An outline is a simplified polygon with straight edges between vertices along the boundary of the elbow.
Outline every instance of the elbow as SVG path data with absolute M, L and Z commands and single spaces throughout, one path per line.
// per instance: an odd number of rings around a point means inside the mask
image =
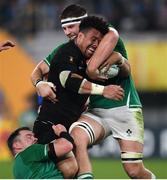
M 113 44 L 114 42 L 116 46 L 117 43 L 119 38 L 119 35 L 117 31 L 113 28 L 112 27 L 106 35 L 106 37 L 108 40 L 109 41 Z
M 72 143 L 63 138 L 60 140 L 63 146 L 62 149 L 63 152 L 64 150 L 64 154 L 68 153 L 73 150 L 73 146 Z
M 130 76 L 131 72 L 131 68 L 129 64 L 126 64 L 126 68 L 124 70 L 120 69 L 120 73 L 119 73 L 121 77 L 126 78 Z

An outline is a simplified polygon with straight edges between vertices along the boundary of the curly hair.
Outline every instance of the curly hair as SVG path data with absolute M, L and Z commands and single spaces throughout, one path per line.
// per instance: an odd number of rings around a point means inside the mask
M 104 35 L 109 31 L 107 22 L 102 18 L 101 17 L 93 16 L 88 16 L 81 20 L 81 25 L 80 23 L 79 30 L 80 32 L 84 32 L 92 28 L 96 29 L 97 30 L 103 34 Z

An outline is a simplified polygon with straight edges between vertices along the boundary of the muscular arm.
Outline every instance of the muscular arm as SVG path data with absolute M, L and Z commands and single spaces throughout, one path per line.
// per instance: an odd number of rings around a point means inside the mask
M 42 81 L 44 77 L 48 74 L 50 68 L 49 67 L 44 61 L 40 61 L 33 71 L 31 75 L 31 81 L 32 83 L 35 87 L 38 94 L 39 95 L 43 97 L 45 97 L 49 99 L 54 102 L 56 101 L 56 93 L 55 95 L 56 88 L 53 83 L 49 82 Z
M 43 60 L 39 62 L 33 71 L 31 75 L 31 81 L 34 86 L 39 78 L 40 79 L 42 80 L 45 75 L 48 74 L 49 70 L 49 67 Z
M 94 76 L 94 74 L 101 64 L 110 56 L 114 49 L 117 43 L 119 37 L 118 33 L 114 28 L 110 28 L 110 31 L 104 36 L 95 52 L 91 58 L 88 65 L 87 70 L 87 72 L 90 77 Z
M 114 85 L 104 86 L 93 83 L 85 79 L 81 76 L 75 73 L 73 73 L 69 71 L 63 71 L 60 75 L 60 81 L 63 87 L 74 92 L 81 94 L 99 95 L 103 95 L 105 97 L 109 99 L 120 100 L 122 99 L 124 95 L 124 91 L 120 86 Z
M 124 77 L 126 77 L 130 75 L 131 71 L 130 65 L 127 59 L 124 57 L 119 53 L 114 51 L 110 56 L 100 67 L 100 69 L 104 68 L 105 66 L 106 70 L 107 71 L 113 64 L 117 64 L 120 70 L 119 72 L 119 76 Z

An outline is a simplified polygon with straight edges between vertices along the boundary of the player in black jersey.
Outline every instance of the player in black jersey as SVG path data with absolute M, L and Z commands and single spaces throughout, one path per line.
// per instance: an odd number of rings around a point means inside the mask
M 68 129 L 73 122 L 77 121 L 81 114 L 84 110 L 86 101 L 90 94 L 93 95 L 102 95 L 107 98 L 118 100 L 123 99 L 123 89 L 119 86 L 114 85 L 104 86 L 98 85 L 90 82 L 86 80 L 86 60 L 90 58 L 93 54 L 102 38 L 108 31 L 108 27 L 106 23 L 103 19 L 94 16 L 90 16 L 84 19 L 83 19 L 80 25 L 80 31 L 77 38 L 73 41 L 68 42 L 60 47 L 51 63 L 50 71 L 48 77 L 48 82 L 52 82 L 56 87 L 57 102 L 53 102 L 47 99 L 44 100 L 37 119 L 35 122 L 33 131 L 38 139 L 38 142 L 42 144 L 48 143 L 56 138 L 54 133 L 51 127 L 54 124 L 62 124 Z
M 48 143 L 56 138 L 56 137 L 51 127 L 54 124 L 62 124 L 68 129 L 73 122 L 77 121 L 81 114 L 84 110 L 86 101 L 90 94 L 93 95 L 102 95 L 107 98 L 118 100 L 122 99 L 124 94 L 123 89 L 119 86 L 113 85 L 105 86 L 98 85 L 94 83 L 89 82 L 86 78 L 86 60 L 92 56 L 96 49 L 103 36 L 108 32 L 108 28 L 106 23 L 102 19 L 92 16 L 86 18 L 81 22 L 80 27 L 80 31 L 76 39 L 65 44 L 61 46 L 55 55 L 51 63 L 50 69 L 48 77 L 48 81 L 56 85 L 56 92 L 57 100 L 58 101 L 54 102 L 48 99 L 44 99 L 43 103 L 40 110 L 39 115 L 36 121 L 35 121 L 33 130 L 35 135 L 38 139 L 38 143 L 44 144 Z M 71 169 L 76 169 L 76 161 L 74 157 L 70 155 L 68 158 L 66 157 L 57 164 L 60 171 L 62 171 L 65 177 L 71 177 L 70 173 Z M 40 84 L 40 80 L 36 82 Z

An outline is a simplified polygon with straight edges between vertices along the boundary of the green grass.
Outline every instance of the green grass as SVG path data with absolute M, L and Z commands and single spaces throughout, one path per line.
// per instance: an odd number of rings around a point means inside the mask
M 92 159 L 92 162 L 94 174 L 95 178 L 100 179 L 123 179 L 128 178 L 124 171 L 120 160 L 114 159 L 110 159 Z M 145 162 L 145 166 L 153 172 L 154 172 L 158 179 L 167 179 L 167 159 L 147 159 L 143 162 Z M 0 179 L 8 179 L 13 178 L 12 173 L 12 162 L 0 162 Z
M 123 167 L 120 160 L 116 159 L 112 159 L 108 158 L 110 159 L 96 159 L 92 160 L 92 162 L 95 178 L 100 179 L 124 179 L 128 178 L 128 177 L 124 171 Z M 145 159 L 144 162 L 146 168 L 150 170 L 156 175 L 157 179 L 167 179 L 167 159 Z

